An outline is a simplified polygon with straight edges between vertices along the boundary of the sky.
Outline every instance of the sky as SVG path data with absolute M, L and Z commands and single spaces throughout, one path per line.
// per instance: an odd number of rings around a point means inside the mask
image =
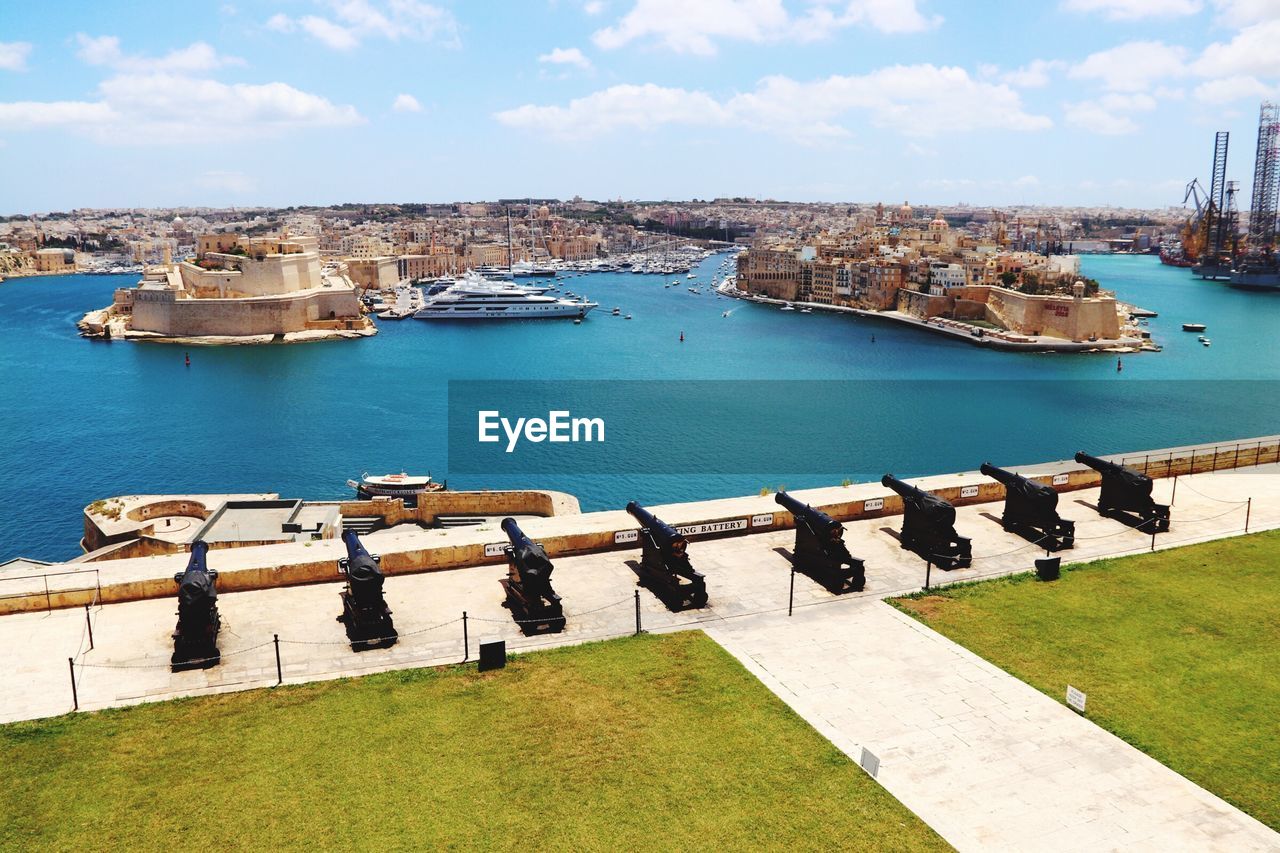
M 1280 97 L 1280 0 L 517 0 L 249 0 L 20 3 L 0 0 L 0 213 L 33 213 L 82 207 L 279 206 L 357 202 L 436 202 L 520 197 L 678 199 L 742 196 L 806 201 L 1163 206 L 1180 204 L 1187 180 L 1209 181 L 1214 131 L 1231 131 L 1230 178 L 1240 181 L 1247 206 L 1260 100 Z

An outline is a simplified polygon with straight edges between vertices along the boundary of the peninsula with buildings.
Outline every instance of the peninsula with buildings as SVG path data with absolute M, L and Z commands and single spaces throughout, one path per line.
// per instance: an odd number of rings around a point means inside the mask
M 291 342 L 376 335 L 376 326 L 363 314 L 356 287 L 340 267 L 322 267 L 315 237 L 245 237 L 232 233 L 201 234 L 194 258 L 174 263 L 166 256 L 163 264 L 146 267 L 136 287 L 116 289 L 112 305 L 87 313 L 78 325 L 84 336 L 204 344 Z
M 375 335 L 374 306 L 393 303 L 407 285 L 442 282 L 475 269 L 490 277 L 591 272 L 664 272 L 676 266 L 682 249 L 734 247 L 740 251 L 735 275 L 718 284 L 721 294 L 784 307 L 871 315 L 990 348 L 1040 351 L 1157 350 L 1143 326 L 1144 313 L 1080 273 L 1079 255 L 1089 253 L 1154 254 L 1183 227 L 1182 209 L 1048 208 L 796 203 L 746 198 L 678 202 L 596 201 L 574 198 L 438 204 L 368 204 L 279 209 L 87 210 L 0 218 L 0 276 L 138 272 L 138 284 L 117 290 L 111 305 L 88 312 L 78 325 L 85 336 L 207 344 L 289 342 Z

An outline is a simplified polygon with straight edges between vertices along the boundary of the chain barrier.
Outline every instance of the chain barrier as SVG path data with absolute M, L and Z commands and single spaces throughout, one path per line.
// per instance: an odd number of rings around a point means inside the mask
M 548 622 L 547 617 L 536 619 L 496 619 L 474 616 L 468 616 L 469 621 L 473 621 L 503 624 L 513 623 L 518 624 L 538 624 Z M 574 617 L 578 618 L 625 604 L 631 604 L 633 600 L 632 596 L 628 598 L 583 612 L 565 613 L 564 618 Z
M 1189 476 L 1185 479 L 1180 479 L 1179 483 L 1199 496 L 1212 501 L 1225 504 L 1230 504 L 1239 506 L 1248 503 L 1248 499 L 1240 501 L 1230 501 L 1217 498 L 1207 495 L 1197 489 L 1188 482 Z
M 400 633 L 392 636 L 362 640 L 320 641 L 294 640 L 282 638 L 278 641 L 283 644 L 314 646 L 346 646 L 354 644 L 365 645 L 373 645 L 394 640 L 401 640 L 461 622 L 461 617 L 452 620 L 412 631 Z
M 183 667 L 196 667 L 202 664 L 240 655 L 272 645 L 274 641 L 267 641 L 257 645 L 221 654 L 217 657 L 213 657 L 189 660 L 182 663 Z M 172 663 L 156 664 L 115 664 L 82 662 L 78 665 L 82 668 L 107 669 L 168 669 L 172 668 Z

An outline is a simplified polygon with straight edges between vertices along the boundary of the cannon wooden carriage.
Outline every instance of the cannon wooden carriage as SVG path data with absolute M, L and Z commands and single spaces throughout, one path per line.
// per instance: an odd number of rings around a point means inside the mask
M 704 575 L 694 570 L 687 554 L 688 540 L 673 528 L 633 501 L 627 504 L 626 509 L 641 524 L 640 539 L 642 551 L 639 573 L 639 583 L 649 589 L 673 612 L 703 608 L 709 601 Z
M 1074 548 L 1075 522 L 1061 517 L 1057 512 L 1058 492 L 1050 485 L 1039 482 L 984 462 L 980 468 L 981 473 L 995 479 L 1005 486 L 1005 503 L 1001 521 L 1003 528 L 1039 545 L 1049 551 L 1055 551 Z
M 864 561 L 851 555 L 843 539 L 844 527 L 824 512 L 798 500 L 781 490 L 775 497 L 775 502 L 787 509 L 795 519 L 795 544 L 792 562 L 796 570 L 810 577 L 834 594 L 861 591 L 865 588 L 865 574 Z
M 524 634 L 528 636 L 563 631 L 566 622 L 560 596 L 556 594 L 550 583 L 553 566 L 541 544 L 535 543 L 527 537 L 513 518 L 503 518 L 501 526 L 511 543 L 504 549 L 508 562 L 508 576 L 499 580 L 505 592 L 504 607 L 508 608 Z
M 354 530 L 343 531 L 342 538 L 347 550 L 347 556 L 338 561 L 339 570 L 346 577 L 346 584 L 341 594 L 343 610 L 337 621 L 343 622 L 353 650 L 388 647 L 396 643 L 398 635 L 392 620 L 392 612 L 386 603 L 383 592 L 385 577 L 380 567 L 380 556 L 369 554 Z
M 174 650 L 170 660 L 173 671 L 212 667 L 220 663 L 220 652 L 217 646 L 217 639 L 220 629 L 220 616 L 217 605 L 216 572 L 207 569 L 208 544 L 201 539 L 192 544 L 191 556 L 185 571 L 174 576 L 178 589 L 178 620 L 173 634 Z
M 972 566 L 971 539 L 958 535 L 954 527 L 956 513 L 951 503 L 942 498 L 908 484 L 887 473 L 882 479 L 882 484 L 896 492 L 903 499 L 904 517 L 900 540 L 900 547 L 912 551 L 931 564 L 947 571 Z
M 1081 451 L 1075 454 L 1075 460 L 1099 472 L 1102 476 L 1101 490 L 1098 506 L 1098 514 L 1127 522 L 1146 533 L 1168 532 L 1170 526 L 1170 506 L 1155 503 L 1152 498 L 1153 480 L 1143 473 L 1129 467 L 1095 457 Z

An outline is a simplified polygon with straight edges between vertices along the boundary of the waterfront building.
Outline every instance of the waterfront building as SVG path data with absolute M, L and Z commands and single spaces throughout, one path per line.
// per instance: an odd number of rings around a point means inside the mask
M 322 273 L 316 237 L 277 237 L 245 238 L 232 235 L 212 235 L 218 239 L 198 241 L 204 247 L 230 247 L 225 251 L 204 251 L 192 259 L 147 267 L 137 287 L 117 289 L 111 307 L 87 313 L 80 323 L 81 332 L 90 336 L 184 340 L 195 342 L 250 342 L 362 336 L 377 331 L 363 315 L 354 284 L 344 275 Z
M 394 288 L 401 278 L 398 272 L 397 258 L 389 256 L 378 256 L 367 258 L 346 258 L 347 275 L 355 285 L 366 290 L 385 290 Z
M 54 274 L 75 272 L 76 268 L 75 253 L 73 249 L 63 248 L 41 248 L 34 253 L 34 267 L 37 272 Z

